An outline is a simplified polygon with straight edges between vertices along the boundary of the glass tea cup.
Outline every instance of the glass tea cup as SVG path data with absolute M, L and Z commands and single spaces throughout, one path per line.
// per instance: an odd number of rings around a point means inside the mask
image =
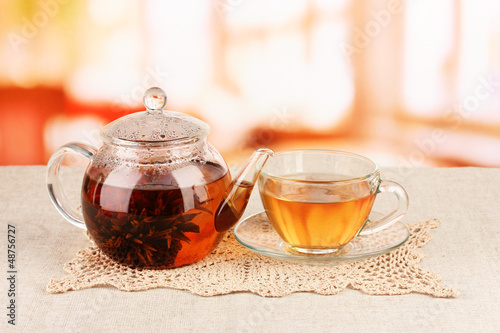
M 347 152 L 328 150 L 299 150 L 275 153 L 266 163 L 259 177 L 259 190 L 264 208 L 270 222 L 284 242 L 284 249 L 290 252 L 305 254 L 326 254 L 336 252 L 358 235 L 366 235 L 378 232 L 396 222 L 406 213 L 408 206 L 408 196 L 403 187 L 397 183 L 380 179 L 380 170 L 376 163 L 363 156 Z M 395 195 L 398 200 L 397 209 L 372 222 L 369 218 L 377 193 L 389 192 Z

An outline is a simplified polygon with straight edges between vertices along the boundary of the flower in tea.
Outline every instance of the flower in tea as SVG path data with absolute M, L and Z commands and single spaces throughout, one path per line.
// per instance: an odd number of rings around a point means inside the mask
M 187 233 L 200 233 L 200 228 L 197 224 L 192 222 L 195 217 L 203 213 L 213 214 L 206 206 L 212 199 L 201 201 L 197 194 L 192 194 L 193 208 L 184 212 L 184 205 L 183 192 L 179 189 L 158 189 L 136 188 L 132 189 L 112 187 L 98 183 L 89 177 L 84 181 L 84 192 L 82 200 L 82 206 L 90 235 L 105 253 L 117 261 L 136 267 L 146 267 L 163 268 L 172 266 L 179 252 L 182 248 L 182 242 L 191 243 Z

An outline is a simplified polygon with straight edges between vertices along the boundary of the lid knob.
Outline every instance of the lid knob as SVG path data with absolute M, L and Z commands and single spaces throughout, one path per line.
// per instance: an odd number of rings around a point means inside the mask
M 167 97 L 164 91 L 160 88 L 156 87 L 152 87 L 147 90 L 144 94 L 143 101 L 146 108 L 148 112 L 153 111 L 159 111 L 163 110 L 166 104 L 167 98 Z

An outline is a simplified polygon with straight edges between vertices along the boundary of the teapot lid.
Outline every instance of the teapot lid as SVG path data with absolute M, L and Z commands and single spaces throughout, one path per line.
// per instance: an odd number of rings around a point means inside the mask
M 101 132 L 101 136 L 105 142 L 114 143 L 121 145 L 138 145 L 153 146 L 174 145 L 192 143 L 203 139 L 210 133 L 210 127 L 202 121 L 194 117 L 174 111 L 163 111 L 167 98 L 165 92 L 160 88 L 156 87 L 152 87 L 145 92 L 143 99 L 146 111 L 138 112 L 122 117 L 112 122 L 103 128 Z

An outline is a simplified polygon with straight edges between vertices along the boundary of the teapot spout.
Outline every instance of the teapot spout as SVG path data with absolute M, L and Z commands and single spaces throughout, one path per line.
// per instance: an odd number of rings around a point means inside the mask
M 225 232 L 238 222 L 244 212 L 253 189 L 259 175 L 267 159 L 274 154 L 273 150 L 266 148 L 262 148 L 254 151 L 246 165 L 240 173 L 231 183 L 223 197 L 215 215 L 215 229 L 219 232 Z

